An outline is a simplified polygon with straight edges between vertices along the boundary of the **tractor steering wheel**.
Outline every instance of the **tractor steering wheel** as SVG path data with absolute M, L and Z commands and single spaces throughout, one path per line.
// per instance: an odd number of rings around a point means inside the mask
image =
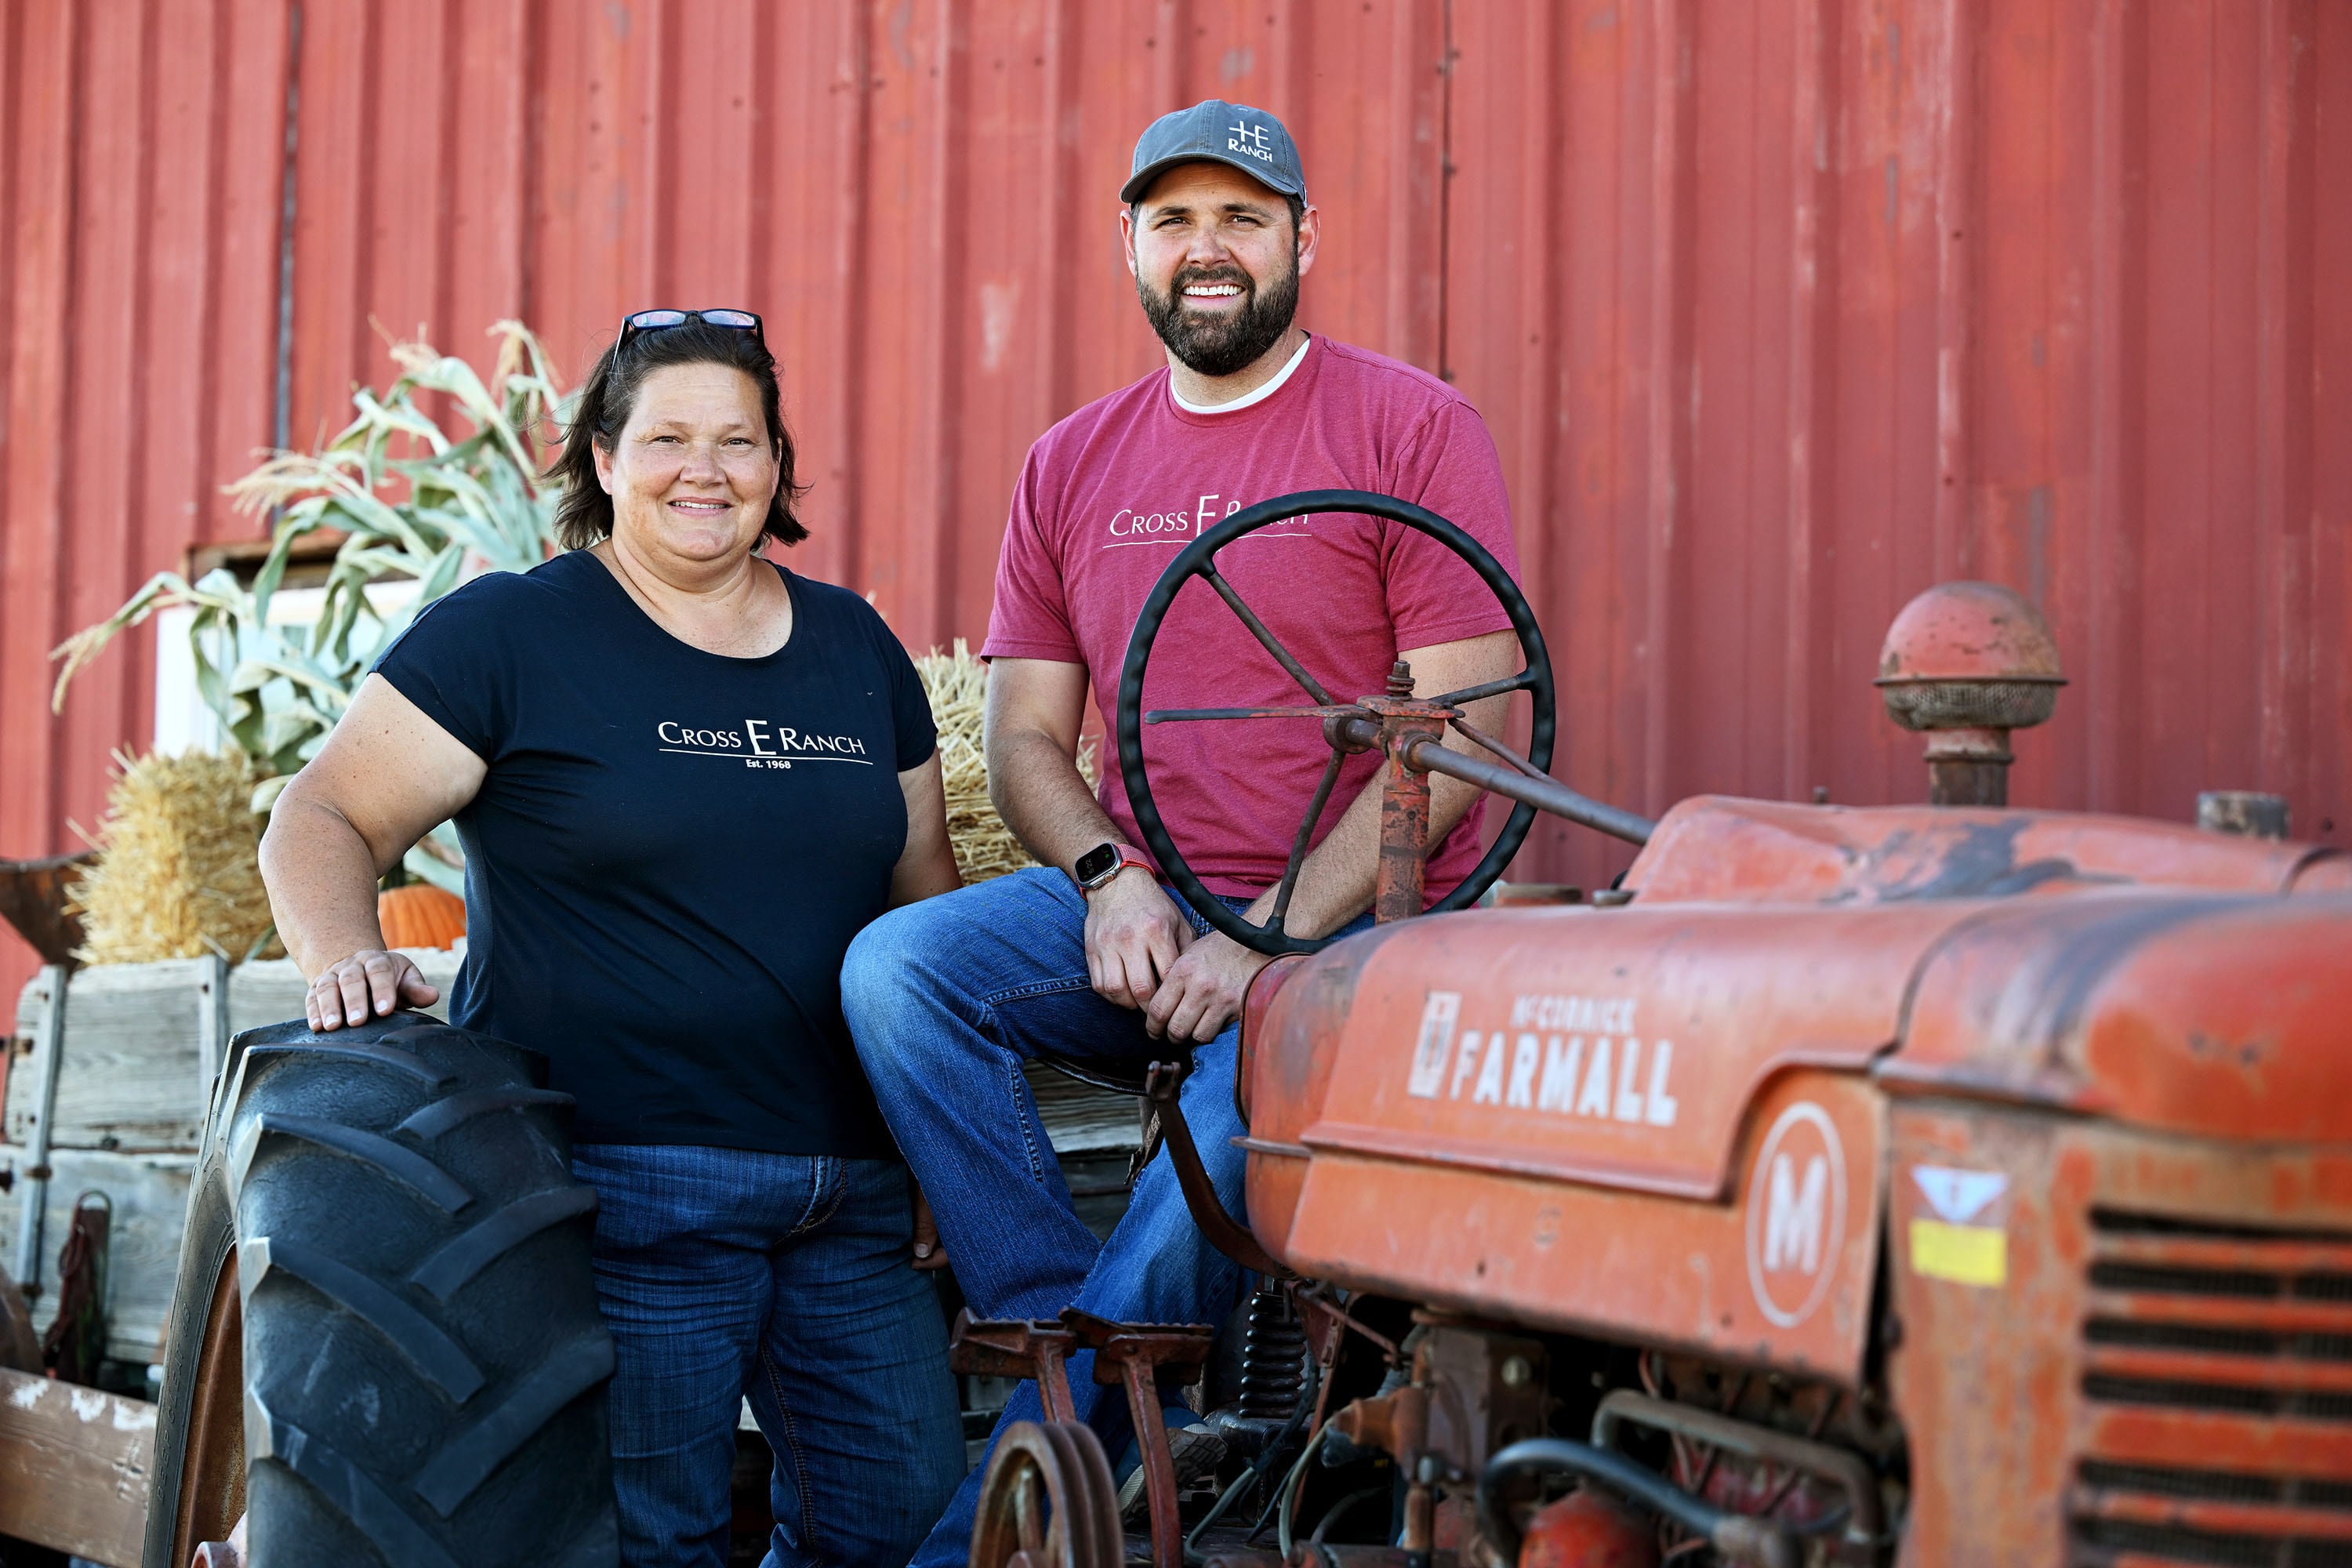
M 1378 720 L 1370 709 L 1334 699 L 1279 642 L 1215 567 L 1220 549 L 1270 524 L 1315 513 L 1352 513 L 1384 518 L 1434 539 L 1465 560 L 1495 594 L 1511 621 L 1526 664 L 1519 674 L 1433 699 L 1444 707 L 1525 689 L 1535 703 L 1528 756 L 1524 761 L 1535 773 L 1549 773 L 1555 734 L 1555 699 L 1551 669 L 1542 634 L 1520 590 L 1489 552 L 1460 527 L 1423 508 L 1389 497 L 1352 489 L 1325 489 L 1275 498 L 1234 514 L 1198 538 L 1171 562 L 1145 603 L 1126 653 L 1117 706 L 1117 742 L 1122 778 L 1144 842 L 1171 882 L 1213 928 L 1255 951 L 1271 955 L 1318 952 L 1333 938 L 1300 938 L 1284 931 L 1284 919 L 1309 841 L 1348 753 L 1336 743 L 1295 838 L 1274 907 L 1265 925 L 1251 922 L 1208 891 L 1186 863 L 1156 808 L 1142 752 L 1141 732 L 1144 723 L 1286 717 L 1323 719 L 1328 742 L 1349 721 Z M 1193 576 L 1204 578 L 1255 637 L 1313 700 L 1313 706 L 1143 711 L 1140 706 L 1144 678 L 1156 637 L 1180 589 Z M 1517 804 L 1496 842 L 1461 883 L 1430 909 L 1433 913 L 1472 905 L 1500 875 L 1528 833 L 1536 809 Z M 1521 761 L 1457 720 L 1454 726 L 1517 765 Z

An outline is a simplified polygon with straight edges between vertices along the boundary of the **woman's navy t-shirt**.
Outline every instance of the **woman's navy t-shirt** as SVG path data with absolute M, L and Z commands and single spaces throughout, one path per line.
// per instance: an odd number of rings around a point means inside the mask
M 544 1052 L 556 1087 L 578 1098 L 574 1136 L 582 1142 L 702 1144 L 803 1154 L 891 1156 L 894 1149 L 856 1060 L 842 1016 L 838 973 L 851 938 L 885 910 L 908 825 L 897 773 L 925 763 L 935 750 L 934 722 L 912 661 L 875 610 L 854 593 L 783 572 L 794 617 L 787 645 L 765 658 L 719 657 L 674 638 L 646 615 L 602 562 L 583 550 L 523 573 L 486 574 L 430 605 L 376 665 L 388 682 L 488 764 L 481 790 L 455 821 L 467 857 L 468 947 L 452 1005 L 453 1022 Z

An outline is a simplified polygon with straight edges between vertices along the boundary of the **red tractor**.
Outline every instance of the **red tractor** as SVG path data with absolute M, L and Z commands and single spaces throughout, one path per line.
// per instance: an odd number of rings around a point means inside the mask
M 1915 600 L 1889 634 L 1878 686 L 1895 721 L 1927 735 L 1931 805 L 1862 808 L 1696 796 L 1651 824 L 1551 781 L 1552 683 L 1539 630 L 1504 572 L 1442 518 L 1381 497 L 1328 491 L 1265 503 L 1215 528 L 1174 561 L 1136 629 L 1119 699 L 1119 761 L 1147 839 L 1173 881 L 1232 936 L 1282 956 L 1253 988 L 1243 1035 L 1248 1226 L 1219 1209 L 1161 1068 L 1150 1086 L 1203 1230 L 1264 1278 L 1235 1369 L 1220 1377 L 1207 1326 L 969 1324 L 965 1362 L 1040 1373 L 1053 1411 L 1061 1355 L 1082 1344 L 1149 1409 L 1153 1377 L 1201 1366 L 1246 1464 L 1186 1538 L 1163 1455 L 1150 1453 L 1155 1561 L 1470 1568 L 1734 1563 L 2352 1564 L 2352 857 L 2277 837 L 2005 806 L 2009 731 L 2049 718 L 2061 679 L 2050 635 L 2021 598 L 1987 584 L 1948 584 Z M 1141 711 L 1142 677 L 1168 604 L 1236 537 L 1307 511 L 1370 512 L 1444 540 L 1473 564 L 1510 610 L 1526 654 L 1528 754 L 1475 732 L 1491 763 L 1439 743 L 1472 691 L 1415 700 L 1406 669 L 1385 694 L 1337 701 L 1225 593 L 1312 700 L 1296 709 Z M 1248 923 L 1202 892 L 1152 806 L 1144 739 L 1152 723 L 1291 716 L 1343 752 L 1379 749 L 1388 761 L 1376 929 L 1328 946 Z M 1092 1434 L 1048 1421 L 1002 1447 L 982 1506 L 974 1568 L 1112 1568 L 1123 1547 Z M 1549 906 L 1475 908 L 1539 809 L 1643 845 L 1620 886 Z M 1420 919 L 1429 771 L 1467 779 L 1520 803 L 1477 875 Z

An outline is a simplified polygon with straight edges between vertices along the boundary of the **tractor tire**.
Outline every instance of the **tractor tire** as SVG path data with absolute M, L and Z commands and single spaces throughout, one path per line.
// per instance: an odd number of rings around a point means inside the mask
M 619 1557 L 604 1400 L 614 1352 L 599 1313 L 589 1258 L 595 1194 L 570 1175 L 569 1097 L 545 1089 L 544 1058 L 515 1047 L 407 1013 L 326 1035 L 295 1022 L 239 1035 L 223 1068 L 190 1201 L 161 1392 L 144 1568 L 185 1568 L 196 1546 L 246 1518 L 249 1568 L 609 1568 Z

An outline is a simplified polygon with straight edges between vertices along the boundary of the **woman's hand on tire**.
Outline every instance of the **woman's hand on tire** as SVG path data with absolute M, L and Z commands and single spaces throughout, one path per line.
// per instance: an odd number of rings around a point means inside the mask
M 313 1031 L 331 1032 L 347 1025 L 356 1026 L 373 1016 L 387 1016 L 401 1005 L 422 1008 L 440 999 L 438 988 L 425 982 L 414 962 L 402 954 L 378 949 L 362 950 L 325 968 L 311 979 L 305 1001 L 307 1020 Z

